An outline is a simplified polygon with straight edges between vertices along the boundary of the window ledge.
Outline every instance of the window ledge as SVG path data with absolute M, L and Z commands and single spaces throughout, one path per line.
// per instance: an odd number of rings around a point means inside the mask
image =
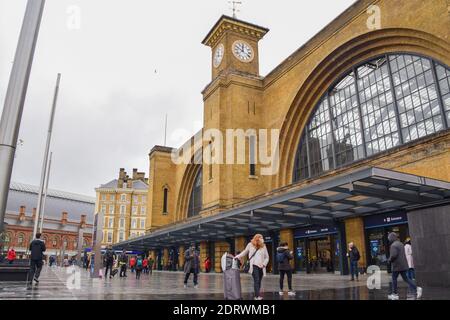
M 207 181 L 209 182 L 207 183 L 211 183 L 215 180 L 211 179 Z
M 254 180 L 258 180 L 259 178 L 259 176 L 253 175 L 249 175 L 249 179 Z

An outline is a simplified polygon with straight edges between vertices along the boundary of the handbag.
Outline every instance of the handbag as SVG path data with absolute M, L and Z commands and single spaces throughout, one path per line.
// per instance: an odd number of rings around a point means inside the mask
M 257 249 L 253 254 L 246 262 L 244 266 L 243 271 L 246 273 L 248 273 L 250 269 L 250 262 L 251 260 L 256 254 L 259 249 Z

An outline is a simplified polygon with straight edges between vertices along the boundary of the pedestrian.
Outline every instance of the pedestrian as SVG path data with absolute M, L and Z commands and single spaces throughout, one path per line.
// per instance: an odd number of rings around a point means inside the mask
M 55 257 L 54 256 L 50 256 L 49 259 L 49 266 L 52 267 L 55 261 Z
M 46 250 L 45 242 L 41 240 L 41 233 L 36 233 L 35 238 L 30 244 L 29 248 L 30 252 L 30 264 L 29 284 L 31 284 L 33 280 L 37 283 L 39 283 L 39 278 L 40 274 L 43 264 L 43 254 Z
M 130 264 L 130 268 L 132 273 L 134 273 L 135 269 L 136 259 L 133 255 L 133 257 L 131 257 L 129 264 Z
M 348 259 L 349 257 L 350 269 L 351 277 L 351 281 L 354 281 L 356 276 L 356 281 L 358 281 L 359 274 L 358 267 L 358 262 L 360 259 L 360 255 L 359 251 L 352 241 L 350 242 L 348 246 L 349 248 L 349 252 L 347 253 Z
M 14 249 L 14 248 L 10 247 L 7 253 L 7 259 L 9 264 L 13 264 L 13 263 L 16 259 L 16 253 Z
M 205 259 L 204 264 L 206 274 L 207 273 L 209 273 L 211 269 L 211 260 L 209 256 Z
M 118 275 L 121 277 L 127 277 L 126 272 L 128 261 L 128 257 L 126 253 L 126 250 L 124 249 L 119 257 L 120 274 Z
M 143 269 L 143 260 L 142 256 L 138 256 L 136 260 L 136 264 L 135 268 L 136 274 L 136 279 L 140 280 L 141 273 Z
M 148 274 L 148 260 L 146 256 L 143 260 L 143 270 L 144 274 Z
M 409 270 L 408 262 L 406 257 L 404 245 L 399 241 L 396 233 L 392 232 L 393 233 L 389 233 L 388 238 L 390 245 L 390 253 L 389 262 L 391 263 L 392 271 L 392 292 L 388 295 L 388 299 L 393 300 L 399 300 L 399 297 L 397 287 L 397 279 L 400 274 L 401 278 L 408 284 L 410 289 L 416 294 L 417 299 L 420 299 L 423 291 L 422 288 L 417 286 L 413 281 L 408 278 L 407 274 L 408 268 Z
M 184 272 L 185 276 L 184 281 L 184 288 L 187 288 L 187 284 L 190 274 L 192 273 L 194 274 L 194 278 L 193 280 L 194 284 L 194 288 L 198 288 L 198 277 L 200 266 L 200 262 L 199 253 L 196 249 L 195 247 L 195 243 L 192 243 L 189 249 L 185 251 Z
M 149 259 L 148 265 L 149 273 L 152 274 L 152 271 L 154 266 L 154 262 L 155 262 L 153 258 L 151 256 Z
M 289 250 L 288 243 L 283 241 L 277 249 L 277 254 L 278 268 L 280 275 L 280 288 L 279 295 L 283 295 L 283 287 L 285 274 L 287 276 L 289 292 L 288 293 L 289 296 L 295 296 L 295 293 L 292 288 L 292 268 L 290 262 L 293 258 L 294 260 L 293 252 Z
M 112 276 L 113 278 L 112 273 L 114 262 L 116 258 L 115 252 L 113 251 L 111 246 L 108 246 L 106 250 L 104 258 L 105 267 L 105 269 L 106 267 L 104 276 L 106 280 L 108 274 L 108 270 L 110 271 L 110 275 L 109 277 L 111 280 Z
M 415 280 L 415 272 L 413 258 L 412 248 L 411 244 L 411 240 L 409 237 L 406 239 L 405 246 L 405 252 L 408 264 L 409 269 L 408 270 L 408 278 L 411 280 Z
M 264 237 L 260 234 L 256 234 L 243 251 L 234 258 L 241 259 L 246 256 L 250 257 L 249 258 L 248 262 L 248 272 L 252 275 L 254 283 L 254 300 L 261 300 L 263 299 L 260 293 L 263 276 L 266 275 L 266 267 L 269 262 L 269 255 L 266 247 L 264 243 Z

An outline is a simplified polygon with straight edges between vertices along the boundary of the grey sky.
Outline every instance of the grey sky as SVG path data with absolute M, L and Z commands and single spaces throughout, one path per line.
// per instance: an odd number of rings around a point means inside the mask
M 184 141 L 179 132 L 192 134 L 201 129 L 203 104 L 201 92 L 211 79 L 210 49 L 202 45 L 201 41 L 222 13 L 232 15 L 227 0 L 164 1 L 142 0 L 47 0 L 36 50 L 20 132 L 24 145 L 18 147 L 12 177 L 14 181 L 38 185 L 39 181 L 52 98 L 57 72 L 63 73 L 51 149 L 53 153 L 51 188 L 94 196 L 94 188 L 116 177 L 119 167 L 125 167 L 129 172 L 134 166 L 148 173 L 148 152 L 156 144 L 163 144 L 164 115 L 169 114 L 168 145 L 178 147 Z M 353 0 L 316 0 L 312 1 L 292 0 L 244 0 L 238 18 L 272 29 L 260 43 L 260 71 L 264 76 L 355 1 Z M 15 51 L 27 0 L 0 0 L 0 100 L 2 109 Z M 67 27 L 69 16 L 68 10 L 73 4 L 81 9 L 81 29 L 72 30 Z

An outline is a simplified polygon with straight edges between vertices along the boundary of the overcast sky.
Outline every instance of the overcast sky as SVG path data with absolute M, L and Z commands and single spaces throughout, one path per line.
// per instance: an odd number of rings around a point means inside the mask
M 163 0 L 47 0 L 44 12 L 26 99 L 19 138 L 24 141 L 16 153 L 12 181 L 39 185 L 39 182 L 53 93 L 57 72 L 63 73 L 51 147 L 53 154 L 50 188 L 95 196 L 94 188 L 117 177 L 119 168 L 124 167 L 129 173 L 135 167 L 148 174 L 148 154 L 153 145 L 162 145 L 164 140 L 164 116 L 168 114 L 168 146 L 177 147 L 190 135 L 201 129 L 203 120 L 203 104 L 201 92 L 211 79 L 210 48 L 203 46 L 201 41 L 222 14 L 231 15 L 230 6 L 227 0 Z M 278 0 L 243 0 L 237 18 L 267 27 L 271 30 L 260 43 L 260 73 L 265 75 L 352 4 L 355 0 Z M 2 110 L 8 82 L 27 0 L 0 0 L 0 110 Z M 80 29 L 74 28 L 76 21 L 70 18 L 80 9 Z

